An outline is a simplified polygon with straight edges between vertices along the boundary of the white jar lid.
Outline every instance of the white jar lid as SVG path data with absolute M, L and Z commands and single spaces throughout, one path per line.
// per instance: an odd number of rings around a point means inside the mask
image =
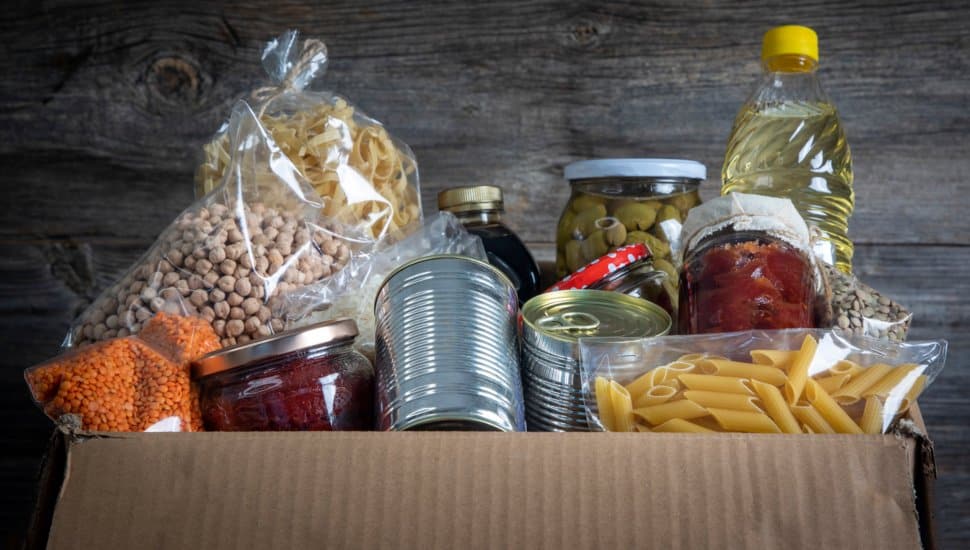
M 640 177 L 706 179 L 706 167 L 698 161 L 675 159 L 645 158 L 640 159 L 632 158 L 624 159 L 599 159 L 579 161 L 567 165 L 564 170 L 565 180 L 576 180 L 615 177 Z

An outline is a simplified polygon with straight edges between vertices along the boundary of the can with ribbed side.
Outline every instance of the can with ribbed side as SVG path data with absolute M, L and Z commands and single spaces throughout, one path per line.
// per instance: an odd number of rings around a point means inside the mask
M 523 306 L 520 318 L 522 342 L 522 365 L 527 425 L 530 431 L 589 431 L 589 427 L 585 411 L 580 368 L 578 339 L 582 337 L 647 337 L 665 335 L 671 328 L 671 317 L 662 308 L 651 302 L 619 293 L 599 290 L 563 290 L 538 295 Z
M 513 285 L 503 273 L 485 262 L 458 255 L 438 255 L 417 259 L 396 269 L 383 282 L 375 301 L 378 428 L 385 430 L 478 430 L 523 431 L 525 426 L 516 324 L 517 298 Z

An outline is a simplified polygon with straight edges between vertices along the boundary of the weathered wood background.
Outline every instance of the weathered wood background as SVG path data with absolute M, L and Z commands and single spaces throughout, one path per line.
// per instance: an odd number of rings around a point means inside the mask
M 0 463 L 0 540 L 13 543 L 19 538 L 27 517 L 38 463 L 51 427 L 28 399 L 21 370 L 54 354 L 71 318 L 150 244 L 157 233 L 192 200 L 191 176 L 200 144 L 219 126 L 235 98 L 265 81 L 258 60 L 263 41 L 292 26 L 327 40 L 332 58 L 325 85 L 346 95 L 412 146 L 419 159 L 426 207 L 443 186 L 485 182 L 505 187 L 509 222 L 531 243 L 547 243 L 568 190 L 560 175 L 564 164 L 583 157 L 666 156 L 699 159 L 709 167 L 706 196 L 716 195 L 721 157 L 734 114 L 758 77 L 760 34 L 773 25 L 799 21 L 820 31 L 823 84 L 841 110 L 854 155 L 858 206 L 850 228 L 857 247 L 856 270 L 863 280 L 908 304 L 916 315 L 910 338 L 948 338 L 952 346 L 947 370 L 920 400 L 939 460 L 937 518 L 944 547 L 957 548 L 970 537 L 970 219 L 970 9 L 966 3 L 894 1 L 742 2 L 560 2 L 533 0 L 474 4 L 455 2 L 230 2 L 14 2 L 0 21 L 0 203 L 0 420 L 3 432 Z

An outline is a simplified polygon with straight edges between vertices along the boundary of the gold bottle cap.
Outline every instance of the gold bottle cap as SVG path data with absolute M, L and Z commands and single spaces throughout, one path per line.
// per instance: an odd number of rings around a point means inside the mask
M 438 208 L 443 211 L 458 212 L 464 212 L 474 210 L 504 210 L 502 191 L 500 187 L 488 185 L 456 187 L 441 191 L 438 195 Z

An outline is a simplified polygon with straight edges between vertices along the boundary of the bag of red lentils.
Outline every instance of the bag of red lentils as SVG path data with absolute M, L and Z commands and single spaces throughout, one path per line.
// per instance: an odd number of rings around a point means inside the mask
M 67 352 L 44 363 L 26 370 L 25 377 L 33 398 L 50 419 L 89 431 L 125 432 L 138 431 L 202 431 L 197 388 L 191 382 L 189 361 L 220 348 L 219 339 L 209 324 L 201 318 L 169 314 L 162 312 L 148 320 L 138 335 L 105 340 Z

